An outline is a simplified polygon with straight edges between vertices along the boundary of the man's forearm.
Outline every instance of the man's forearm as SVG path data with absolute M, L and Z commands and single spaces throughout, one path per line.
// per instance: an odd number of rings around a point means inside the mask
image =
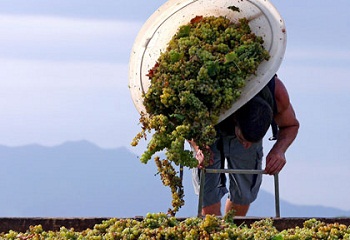
M 292 144 L 296 137 L 298 133 L 299 125 L 297 124 L 293 126 L 283 127 L 285 128 L 280 128 L 277 136 L 277 140 L 272 149 L 274 151 L 281 152 L 285 153 L 291 144 Z

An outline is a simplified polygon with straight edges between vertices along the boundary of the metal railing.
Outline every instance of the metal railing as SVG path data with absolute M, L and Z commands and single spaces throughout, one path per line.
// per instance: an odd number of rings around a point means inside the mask
M 204 193 L 205 173 L 209 173 L 215 174 L 224 173 L 247 174 L 265 174 L 264 170 L 255 170 L 235 169 L 207 169 L 203 168 L 202 170 L 201 168 L 200 179 L 199 202 L 198 205 L 198 217 L 202 217 L 202 209 Z M 280 214 L 279 193 L 279 183 L 278 174 L 275 174 L 274 177 L 275 197 L 275 208 L 276 218 L 280 218 Z

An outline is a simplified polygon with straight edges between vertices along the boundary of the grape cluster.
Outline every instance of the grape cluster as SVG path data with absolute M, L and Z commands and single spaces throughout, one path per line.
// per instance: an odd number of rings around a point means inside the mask
M 158 169 L 158 173 L 161 175 L 161 179 L 164 186 L 169 186 L 171 190 L 172 196 L 172 206 L 173 208 L 168 210 L 168 214 L 172 215 L 173 217 L 184 204 L 184 192 L 181 178 L 176 175 L 176 171 L 168 160 L 160 160 L 160 158 L 159 157 L 155 157 L 155 161 Z
M 152 133 L 152 137 L 149 142 L 147 148 L 141 156 L 141 162 L 147 163 L 155 153 L 165 150 L 169 164 L 180 165 L 192 168 L 198 165 L 197 160 L 193 158 L 193 153 L 184 149 L 185 140 L 193 140 L 202 150 L 214 143 L 216 136 L 215 126 L 222 111 L 229 109 L 239 96 L 247 78 L 255 73 L 261 62 L 269 59 L 269 54 L 263 47 L 263 39 L 253 34 L 248 24 L 248 20 L 244 18 L 235 23 L 224 17 L 210 17 L 197 16 L 187 24 L 180 27 L 168 44 L 166 51 L 162 53 L 156 63 L 149 71 L 150 87 L 144 95 L 143 103 L 147 113 L 141 113 L 140 122 L 143 130 L 133 139 L 132 145 L 136 146 L 141 138 L 147 138 L 147 134 Z M 205 153 L 205 164 L 209 163 L 210 154 Z
M 298 227 L 291 229 L 287 229 L 282 231 L 280 235 L 284 237 L 283 239 L 293 240 L 302 239 L 350 239 L 350 227 L 343 224 L 336 223 L 329 223 L 327 224 L 314 218 L 304 221 L 303 228 Z

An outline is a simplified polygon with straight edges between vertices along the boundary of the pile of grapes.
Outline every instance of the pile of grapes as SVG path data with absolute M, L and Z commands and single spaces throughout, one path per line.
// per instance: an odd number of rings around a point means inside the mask
M 181 221 L 175 218 L 162 213 L 153 213 L 146 216 L 143 220 L 125 219 L 110 219 L 96 225 L 91 229 L 87 229 L 80 232 L 75 232 L 74 229 L 69 229 L 62 227 L 57 231 L 45 231 L 41 225 L 32 226 L 24 233 L 10 230 L 9 232 L 0 234 L 0 239 L 53 239 L 58 240 L 62 239 L 100 240 L 104 239 L 108 240 L 127 239 L 142 239 L 147 240 L 151 239 L 194 240 L 208 239 L 217 240 L 235 239 L 284 240 L 293 239 L 297 240 L 316 239 L 350 239 L 350 227 L 343 224 L 335 223 L 326 223 L 313 219 L 305 221 L 303 227 L 299 227 L 291 228 L 280 231 L 275 228 L 272 219 L 264 219 L 254 222 L 249 226 L 244 224 L 237 226 L 232 220 L 232 218 L 220 218 L 210 215 L 206 215 L 205 218 L 188 218 Z
M 224 17 L 210 17 L 197 16 L 187 24 L 180 27 L 168 44 L 166 51 L 162 53 L 153 68 L 149 70 L 150 87 L 144 95 L 143 103 L 147 113 L 141 113 L 140 121 L 142 129 L 133 140 L 132 145 L 136 146 L 142 138 L 146 139 L 148 133 L 153 133 L 146 149 L 139 160 L 146 164 L 156 152 L 166 151 L 166 160 L 156 159 L 167 163 L 157 163 L 159 172 L 163 182 L 170 186 L 176 199 L 173 203 L 173 209 L 168 211 L 174 215 L 183 204 L 183 191 L 181 183 L 176 179 L 174 166 L 196 167 L 198 163 L 191 151 L 184 149 L 185 140 L 192 140 L 203 150 L 208 164 L 210 156 L 209 151 L 205 152 L 207 146 L 211 145 L 215 141 L 216 135 L 215 126 L 222 111 L 228 110 L 240 95 L 248 77 L 256 73 L 258 66 L 264 61 L 269 59 L 269 53 L 263 48 L 263 39 L 252 32 L 248 24 L 248 20 L 244 18 L 235 23 Z

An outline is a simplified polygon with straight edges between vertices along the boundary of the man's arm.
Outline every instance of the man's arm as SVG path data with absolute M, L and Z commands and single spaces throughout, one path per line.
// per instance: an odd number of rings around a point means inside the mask
M 299 122 L 296 117 L 294 110 L 290 102 L 289 96 L 287 91 L 283 83 L 276 77 L 275 91 L 275 95 L 277 106 L 277 112 L 274 117 L 274 119 L 278 126 L 279 130 L 276 142 L 270 151 L 266 158 L 266 163 L 265 172 L 269 174 L 273 175 L 281 171 L 286 163 L 285 153 L 296 137 L 298 132 L 299 126 Z

